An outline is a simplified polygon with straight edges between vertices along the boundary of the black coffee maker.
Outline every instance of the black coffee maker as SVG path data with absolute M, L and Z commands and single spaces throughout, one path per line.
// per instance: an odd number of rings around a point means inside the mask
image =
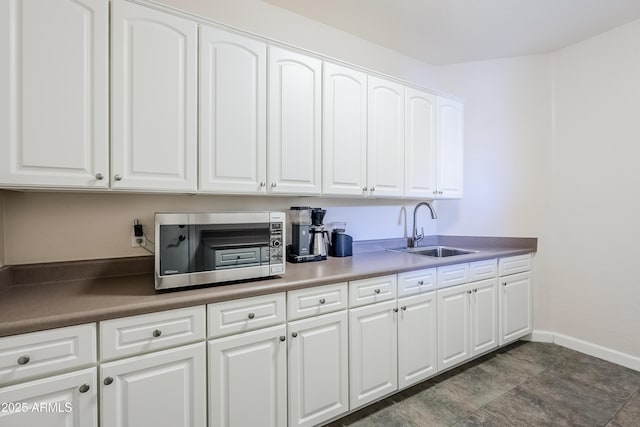
M 337 257 L 343 257 L 352 256 L 352 247 L 353 241 L 352 236 L 345 234 L 346 228 L 346 222 L 335 222 L 331 224 L 332 229 L 331 238 L 331 243 L 329 253 L 330 256 Z
M 291 262 L 305 262 L 315 260 L 313 255 L 310 253 L 311 239 L 310 226 L 311 228 L 311 208 L 307 206 L 295 206 L 290 208 L 289 214 L 289 218 L 291 225 L 291 245 L 287 245 L 287 259 Z

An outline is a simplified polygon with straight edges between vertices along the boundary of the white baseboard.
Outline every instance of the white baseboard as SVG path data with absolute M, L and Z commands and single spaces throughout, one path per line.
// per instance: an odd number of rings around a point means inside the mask
M 537 342 L 550 343 L 554 343 L 554 338 L 555 334 L 553 332 L 547 331 L 542 331 L 536 330 L 526 337 L 524 339 L 531 341 Z
M 573 337 L 548 331 L 533 331 L 532 334 L 524 338 L 536 342 L 554 343 L 561 346 L 623 366 L 640 372 L 640 357 L 638 357 L 624 353 L 595 344 L 578 339 Z

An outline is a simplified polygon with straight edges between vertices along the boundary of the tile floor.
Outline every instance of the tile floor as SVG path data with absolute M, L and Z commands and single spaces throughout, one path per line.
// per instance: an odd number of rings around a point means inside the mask
M 579 426 L 640 427 L 640 373 L 554 344 L 526 342 L 518 342 L 390 397 L 334 422 L 328 426 L 371 427 L 505 426 Z

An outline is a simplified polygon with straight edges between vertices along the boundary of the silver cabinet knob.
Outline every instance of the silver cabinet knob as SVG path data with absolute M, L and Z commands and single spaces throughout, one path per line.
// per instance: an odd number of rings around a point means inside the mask
M 253 313 L 249 313 L 248 316 L 249 319 L 253 319 L 255 318 L 255 314 Z
M 299 335 L 298 334 L 297 332 L 292 332 L 292 334 L 291 334 L 293 338 L 295 338 Z
M 478 289 L 477 288 L 472 291 L 475 293 L 477 293 Z
M 79 387 L 79 392 L 81 393 L 85 393 L 90 390 L 90 386 L 88 384 L 84 384 Z
M 17 359 L 17 363 L 20 365 L 25 365 L 29 363 L 30 361 L 30 356 L 28 355 L 23 355 Z
M 321 298 L 319 301 L 320 304 L 325 304 L 326 302 L 325 298 Z
M 99 181 L 104 179 L 104 175 L 101 173 L 97 173 L 95 176 L 96 180 L 100 180 Z
M 376 294 L 380 294 L 381 290 L 378 288 L 374 290 L 375 295 Z
M 120 181 L 122 180 L 122 176 L 120 174 L 116 174 L 115 176 L 114 174 L 114 180 L 116 181 Z
M 369 191 L 368 190 L 368 187 L 364 187 L 361 189 L 365 192 Z
M 421 286 L 425 283 L 424 282 L 423 280 L 419 280 L 418 283 L 419 286 Z
M 280 336 L 279 339 L 282 343 L 283 342 L 286 340 L 286 336 Z
M 153 336 L 156 337 L 160 337 L 162 333 L 161 330 L 157 329 L 153 331 Z
M 405 306 L 407 305 L 403 306 L 400 308 L 404 311 L 408 310 L 407 309 L 407 306 Z
M 370 190 L 370 192 L 374 192 L 375 191 L 375 187 L 371 187 Z
M 506 288 L 507 284 L 506 281 L 505 283 L 504 281 L 503 286 L 505 286 Z
M 103 381 L 104 385 L 109 385 L 113 383 L 113 378 L 111 377 L 106 377 Z
M 394 308 L 393 311 L 397 313 L 398 312 L 398 308 Z
M 271 185 L 272 188 L 274 188 L 278 185 L 277 184 L 276 182 L 272 182 Z
M 266 183 L 261 181 L 260 184 L 259 182 L 260 187 L 265 187 L 266 185 Z

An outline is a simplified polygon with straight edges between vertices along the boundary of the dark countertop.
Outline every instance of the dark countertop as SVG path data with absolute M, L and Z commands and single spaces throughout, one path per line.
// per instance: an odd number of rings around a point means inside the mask
M 155 291 L 153 273 L 119 275 L 114 277 L 76 278 L 53 281 L 41 281 L 0 286 L 0 337 L 16 334 L 104 320 L 139 314 L 204 304 L 352 280 L 458 263 L 530 253 L 536 251 L 537 239 L 511 239 L 493 240 L 482 240 L 468 241 L 447 241 L 447 244 L 479 251 L 472 254 L 441 259 L 413 254 L 380 250 L 358 253 L 346 258 L 330 258 L 326 261 L 300 264 L 287 263 L 285 274 L 280 277 L 241 283 L 161 292 Z

